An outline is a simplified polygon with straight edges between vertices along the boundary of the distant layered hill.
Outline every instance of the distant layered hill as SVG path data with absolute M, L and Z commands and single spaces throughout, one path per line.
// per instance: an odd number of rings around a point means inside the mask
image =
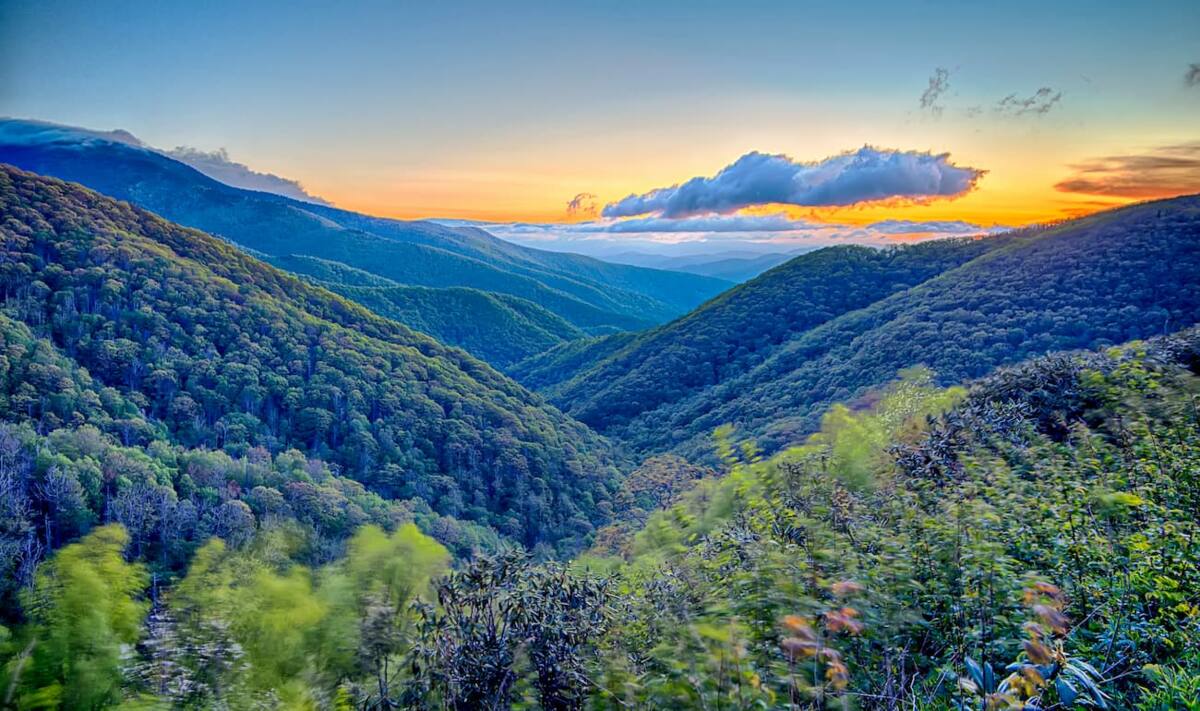
M 387 279 L 338 263 L 305 256 L 290 255 L 266 260 L 278 267 L 303 275 L 311 281 L 363 305 L 380 315 L 397 321 L 433 337 L 444 344 L 460 347 L 496 367 L 503 369 L 519 361 L 545 352 L 563 343 L 586 337 L 583 331 L 549 311 L 528 300 L 504 294 L 462 287 L 436 288 L 400 285 Z
M 483 523 L 527 544 L 584 540 L 615 485 L 613 458 L 606 442 L 480 361 L 261 262 L 215 238 L 71 184 L 0 165 L 0 286 L 7 347 L 0 369 L 24 368 L 6 399 L 6 417 L 33 423 L 40 432 L 92 423 L 132 446 L 164 436 L 182 447 L 223 449 L 238 456 L 259 447 L 274 453 L 293 447 L 338 465 L 340 471 L 388 497 L 424 499 L 440 513 Z
M 643 334 L 632 332 L 621 332 L 603 336 L 579 339 L 563 343 L 543 353 L 532 356 L 517 363 L 507 370 L 510 375 L 527 387 L 537 390 L 553 399 L 561 386 L 581 373 L 586 373 L 593 367 L 632 343 L 641 340 Z
M 898 370 L 921 363 L 933 369 L 944 383 L 978 377 L 997 366 L 1055 350 L 1101 347 L 1180 329 L 1200 321 L 1200 197 L 1191 196 L 1125 208 L 1047 228 L 965 242 L 937 242 L 873 253 L 852 248 L 828 249 L 804 255 L 736 289 L 682 319 L 642 335 L 597 362 L 574 362 L 583 372 L 546 376 L 554 367 L 542 360 L 537 383 L 564 409 L 603 432 L 620 437 L 641 451 L 680 450 L 693 453 L 707 451 L 709 433 L 720 424 L 734 423 L 742 435 L 755 437 L 769 450 L 793 442 L 814 429 L 820 413 L 832 402 L 851 399 L 895 376 Z
M 729 251 L 706 254 L 677 256 L 628 252 L 615 254 L 605 258 L 617 263 L 684 272 L 717 278 L 739 283 L 754 277 L 805 252 L 817 249 L 813 247 L 792 250 L 788 252 L 774 252 L 763 254 L 746 251 Z
M 266 254 L 276 256 L 300 254 L 344 263 L 402 284 L 433 287 L 470 287 L 528 299 L 592 334 L 645 327 L 676 317 L 728 287 L 730 282 L 696 275 L 611 264 L 578 255 L 546 252 L 506 243 L 477 228 L 377 218 L 271 194 L 238 189 L 212 180 L 187 165 L 159 153 L 99 134 L 42 123 L 9 119 L 0 121 L 0 162 L 74 182 Z
M 680 271 L 733 281 L 739 283 L 757 276 L 765 271 L 789 260 L 794 255 L 782 254 L 768 254 L 755 257 L 717 259 L 701 261 L 684 266 L 677 267 Z
M 773 350 L 802 332 L 915 285 L 970 260 L 1002 242 L 965 239 L 940 241 L 886 250 L 860 246 L 839 246 L 808 253 L 724 294 L 674 322 L 631 337 L 612 336 L 562 346 L 514 368 L 514 377 L 607 428 L 744 374 L 766 359 Z

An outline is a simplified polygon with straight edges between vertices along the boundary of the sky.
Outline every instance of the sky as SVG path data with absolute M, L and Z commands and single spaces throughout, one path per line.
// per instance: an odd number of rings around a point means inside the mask
M 745 2 L 563 3 L 241 2 L 0 0 L 0 115 L 131 133 L 147 144 L 209 162 L 235 162 L 341 207 L 383 216 L 478 221 L 509 238 L 547 246 L 599 240 L 617 247 L 646 243 L 906 239 L 1056 220 L 1142 199 L 1200 191 L 1200 2 Z

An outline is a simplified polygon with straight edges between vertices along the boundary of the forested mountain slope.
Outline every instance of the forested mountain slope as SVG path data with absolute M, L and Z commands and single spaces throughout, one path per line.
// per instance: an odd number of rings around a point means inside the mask
M 125 394 L 93 377 L 48 340 L 36 336 L 27 325 L 0 315 L 0 522 L 0 625 L 13 617 L 19 587 L 30 583 L 35 567 L 58 548 L 102 523 L 117 522 L 129 531 L 132 556 L 152 563 L 164 576 L 183 570 L 195 549 L 213 535 L 240 546 L 262 528 L 296 525 L 311 537 L 306 555 L 315 561 L 335 554 L 357 527 L 369 523 L 389 528 L 404 522 L 416 522 L 447 545 L 463 554 L 500 544 L 493 530 L 435 514 L 423 500 L 385 500 L 356 481 L 338 475 L 327 463 L 292 449 L 272 453 L 261 447 L 233 447 L 228 452 L 173 444 L 165 423 L 147 416 L 140 405 L 140 393 Z
M 147 426 L 116 427 L 125 444 L 145 444 L 160 427 L 180 446 L 222 448 L 237 455 L 257 446 L 274 452 L 293 447 L 338 464 L 344 473 L 388 497 L 422 497 L 441 513 L 485 523 L 526 544 L 585 537 L 615 483 L 611 455 L 605 441 L 474 358 L 260 262 L 221 241 L 79 187 L 4 166 L 0 168 L 0 230 L 4 247 L 0 282 L 4 311 L 86 370 L 101 389 L 87 400 L 104 402 L 120 397 L 136 406 Z M 35 400 L 57 398 L 53 387 L 24 395 Z M 63 413 L 62 422 L 78 425 L 90 419 Z M 107 417 L 131 419 L 126 407 L 117 407 Z M 43 431 L 56 424 L 36 419 Z
M 506 371 L 515 379 L 527 387 L 538 391 L 553 399 L 559 387 L 577 374 L 586 372 L 591 368 L 642 337 L 642 332 L 619 332 L 602 336 L 577 339 L 563 343 L 543 353 L 534 355 L 517 363 Z
M 721 438 L 722 473 L 695 467 L 675 456 L 655 457 L 628 478 L 613 501 L 627 519 L 599 535 L 597 547 L 568 566 L 512 550 L 458 559 L 406 521 L 422 514 L 372 496 L 294 452 L 232 460 L 221 452 L 115 446 L 84 428 L 38 436 L 27 425 L 0 424 L 0 550 L 19 554 L 0 558 L 0 683 L 22 707 L 132 708 L 582 709 L 996 709 L 1189 709 L 1200 691 L 1200 409 L 1200 331 L 1094 352 L 1053 353 L 994 373 L 980 381 L 942 390 L 917 368 L 873 394 L 867 407 L 831 407 L 814 437 L 770 459 Z M 43 539 L 66 542 L 34 570 L 22 550 Z M 254 485 L 250 494 L 225 500 L 203 495 L 217 483 Z M 92 499 L 109 500 L 103 526 L 96 525 Z M 271 523 L 273 514 L 305 521 L 312 530 Z M 337 548 L 325 537 L 362 524 Z
M 734 423 L 744 435 L 756 437 L 768 451 L 792 443 L 814 429 L 818 415 L 832 402 L 850 399 L 892 378 L 899 369 L 922 363 L 933 369 L 942 382 L 951 383 L 980 376 L 995 367 L 1054 350 L 1104 346 L 1172 331 L 1200 321 L 1200 196 L 1190 196 L 1132 206 L 1009 237 L 1007 243 L 919 285 L 795 335 L 750 370 L 664 406 L 631 415 L 627 403 L 644 397 L 655 403 L 656 389 L 625 394 L 560 400 L 568 410 L 607 433 L 618 435 L 645 452 L 676 448 L 695 453 L 706 449 L 709 433 L 722 423 Z M 756 318 L 770 321 L 770 312 Z
M 405 284 L 435 287 L 465 286 L 527 298 L 578 326 L 595 332 L 644 327 L 679 315 L 729 286 L 729 282 L 695 275 L 610 264 L 577 255 L 546 252 L 508 244 L 478 229 L 376 218 L 265 193 L 237 189 L 212 180 L 188 166 L 153 151 L 53 125 L 8 119 L 0 121 L 0 161 L 42 174 L 77 182 L 111 197 L 126 200 L 176 222 L 200 229 L 270 255 L 302 254 L 342 262 Z
M 523 364 L 513 372 L 519 380 L 546 393 L 553 401 L 601 429 L 618 428 L 632 418 L 682 400 L 748 372 L 768 358 L 779 346 L 809 329 L 915 285 L 1003 244 L 1006 238 L 945 240 L 883 250 L 860 246 L 831 247 L 802 255 L 716 298 L 686 316 L 640 335 L 610 352 L 611 341 L 589 347 L 587 351 L 555 365 L 547 361 L 565 355 L 565 348 L 549 354 L 536 363 Z M 538 368 L 537 379 L 524 380 L 527 370 Z
M 267 256 L 264 260 L 281 268 L 304 276 L 314 283 L 357 302 L 380 315 L 398 321 L 447 345 L 460 347 L 497 368 L 504 369 L 523 359 L 545 352 L 565 342 L 586 337 L 584 332 L 558 316 L 528 300 L 506 294 L 462 287 L 433 288 L 401 285 L 379 276 L 335 262 L 297 255 L 275 258 Z

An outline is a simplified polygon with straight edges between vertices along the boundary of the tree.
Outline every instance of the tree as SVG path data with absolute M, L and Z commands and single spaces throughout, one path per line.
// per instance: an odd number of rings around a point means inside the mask
M 46 706 L 76 709 L 95 709 L 116 701 L 120 688 L 123 650 L 138 640 L 147 605 L 137 598 L 148 582 L 142 565 L 127 563 L 122 556 L 130 537 L 120 525 L 100 526 L 79 542 L 64 547 L 38 571 L 34 588 L 26 594 L 25 606 L 32 618 L 27 634 L 28 668 L 9 682 L 20 690 L 21 706 Z

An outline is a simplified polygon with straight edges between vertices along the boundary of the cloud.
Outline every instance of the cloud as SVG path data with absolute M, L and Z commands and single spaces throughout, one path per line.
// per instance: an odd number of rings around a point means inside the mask
M 272 193 L 299 200 L 326 205 L 330 203 L 305 191 L 299 182 L 268 173 L 258 172 L 243 164 L 231 160 L 224 149 L 209 152 L 182 146 L 169 151 L 153 148 L 125 130 L 100 131 L 35 120 L 0 118 L 0 145 L 53 145 L 77 149 L 108 143 L 115 143 L 173 158 L 190 166 L 211 178 L 235 187 Z
M 949 88 L 949 70 L 938 66 L 928 80 L 928 86 L 922 94 L 919 101 L 921 110 L 927 110 L 935 116 L 940 116 L 944 108 L 937 102 Z
M 186 164 L 214 179 L 232 186 L 245 189 L 271 193 L 303 201 L 325 205 L 331 205 L 328 201 L 308 193 L 298 181 L 269 173 L 255 171 L 244 164 L 231 160 L 224 147 L 214 151 L 205 151 L 185 146 L 180 146 L 170 150 L 163 150 L 159 152 Z
M 646 233 L 683 232 L 706 233 L 784 231 L 801 229 L 811 227 L 814 223 L 792 220 L 783 214 L 761 215 L 731 215 L 710 214 L 683 218 L 671 218 L 652 216 L 605 222 L 586 223 L 583 229 L 611 233 Z
M 751 206 L 774 204 L 805 206 L 842 206 L 896 198 L 921 200 L 962 195 L 971 190 L 985 171 L 951 164 L 948 155 L 909 151 L 883 150 L 865 146 L 858 150 L 811 163 L 797 162 L 782 154 L 747 153 L 712 177 L 696 177 L 684 183 L 638 195 L 634 194 L 605 206 L 601 215 L 611 218 L 653 214 L 661 217 L 678 218 L 707 213 L 729 213 Z
M 1072 176 L 1056 184 L 1055 188 L 1062 192 L 1142 199 L 1159 198 L 1200 192 L 1200 141 L 1163 146 L 1142 154 L 1118 155 L 1102 157 L 1071 166 L 1075 172 Z
M 920 234 L 967 235 L 1001 232 L 1011 228 L 999 226 L 989 228 L 973 223 L 959 220 L 949 221 L 920 221 L 898 220 L 885 220 L 868 225 L 869 229 L 886 235 Z
M 1184 76 L 1184 82 L 1187 87 L 1196 87 L 1200 86 L 1200 63 L 1191 63 Z
M 1018 98 L 1016 94 L 1010 94 L 999 101 L 995 108 L 998 113 L 1020 116 L 1029 114 L 1044 115 L 1060 102 L 1063 96 L 1063 92 L 1054 90 L 1049 87 L 1041 87 L 1033 94 L 1024 98 Z
M 784 214 L 760 215 L 713 215 L 675 219 L 656 217 L 642 217 L 616 220 L 608 219 L 574 223 L 492 223 L 458 220 L 437 220 L 448 225 L 467 225 L 483 229 L 502 239 L 544 249 L 573 251 L 601 256 L 636 249 L 654 252 L 669 249 L 689 247 L 697 252 L 710 252 L 738 245 L 771 251 L 845 243 L 885 246 L 900 241 L 969 236 L 999 232 L 1009 228 L 996 226 L 990 228 L 964 221 L 921 221 L 891 220 L 864 225 L 850 225 L 793 219 Z
M 737 232 L 780 232 L 829 226 L 825 224 L 793 219 L 782 213 L 765 215 L 732 215 L 710 214 L 681 218 L 668 218 L 656 216 L 645 216 L 626 219 L 609 219 L 570 223 L 473 223 L 483 229 L 498 230 L 513 234 L 533 234 L 544 233 L 589 235 L 596 234 L 726 233 Z M 462 224 L 462 221 L 443 220 L 443 224 Z
M 574 196 L 567 204 L 566 211 L 569 216 L 588 215 L 594 215 L 597 210 L 596 195 L 588 192 L 581 192 Z

